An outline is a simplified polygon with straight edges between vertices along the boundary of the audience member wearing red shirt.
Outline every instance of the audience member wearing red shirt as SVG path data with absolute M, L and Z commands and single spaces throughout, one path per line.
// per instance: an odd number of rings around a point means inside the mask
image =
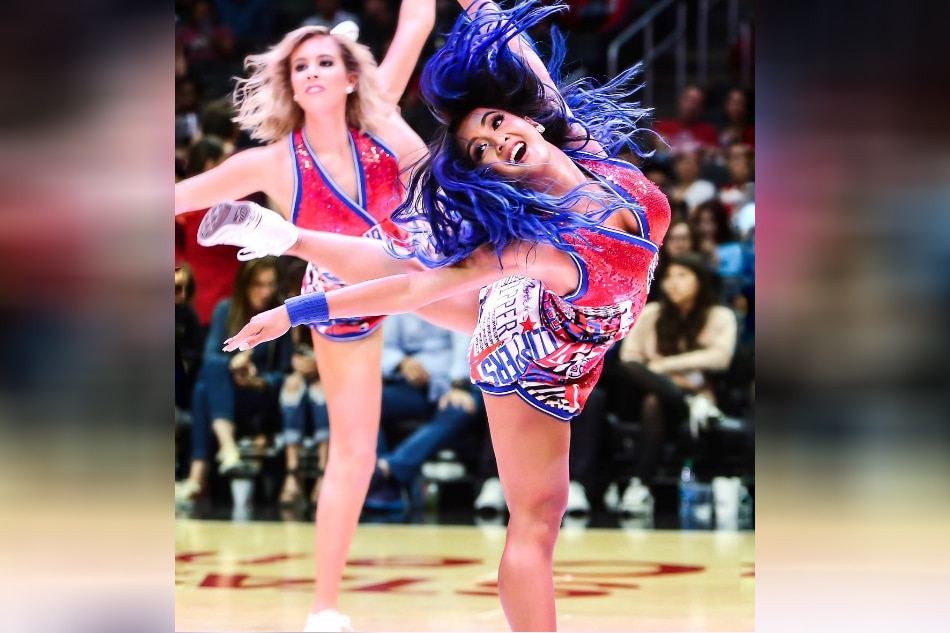
M 652 128 L 663 137 L 673 150 L 698 146 L 713 152 L 719 149 L 719 134 L 716 127 L 704 120 L 705 92 L 698 85 L 688 85 L 678 99 L 678 117 L 674 119 L 657 120 Z

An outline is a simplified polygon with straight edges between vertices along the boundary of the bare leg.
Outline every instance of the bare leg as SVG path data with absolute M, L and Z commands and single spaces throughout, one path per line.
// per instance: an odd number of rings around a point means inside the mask
M 198 484 L 199 490 L 204 491 L 207 485 L 208 461 L 201 459 L 193 459 L 190 465 L 188 478 Z
M 314 333 L 314 349 L 318 367 L 326 395 L 330 426 L 330 440 L 327 463 L 316 512 L 315 541 L 315 560 L 316 582 L 312 613 L 337 607 L 340 581 L 376 460 L 376 447 L 381 405 L 381 372 L 382 334 L 380 330 L 366 338 L 346 343 L 331 342 Z
M 506 396 L 484 396 L 490 431 L 500 477 L 510 512 L 506 542 L 499 568 L 498 581 L 501 603 L 512 631 L 556 631 L 553 573 L 553 554 L 566 504 L 569 484 L 569 460 L 570 426 L 535 409 L 513 394 Z
M 285 445 L 286 465 L 287 474 L 279 499 L 279 503 L 284 504 L 292 504 L 302 495 L 298 475 L 294 474 L 297 470 L 299 464 L 300 444 L 287 444 Z
M 300 258 L 331 271 L 346 283 L 351 284 L 392 275 L 421 270 L 425 268 L 421 263 L 414 259 L 397 259 L 391 256 L 385 251 L 383 243 L 375 239 L 341 235 L 333 233 L 298 228 L 299 236 L 298 242 L 284 253 Z
M 231 450 L 237 450 L 237 447 L 234 435 L 234 424 L 230 419 L 219 418 L 212 421 L 212 428 L 218 441 L 221 452 L 223 454 Z

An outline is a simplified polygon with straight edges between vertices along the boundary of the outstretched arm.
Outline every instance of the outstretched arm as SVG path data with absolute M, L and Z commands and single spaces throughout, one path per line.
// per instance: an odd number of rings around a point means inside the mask
M 232 155 L 216 167 L 181 181 L 175 184 L 175 215 L 190 211 L 207 208 L 225 199 L 240 199 L 259 191 L 267 191 L 267 180 L 272 151 L 269 147 L 248 148 Z
M 399 102 L 411 77 L 423 47 L 434 25 L 436 12 L 434 0 L 403 0 L 400 7 L 396 31 L 385 57 L 379 66 L 382 96 L 387 102 L 394 106 Z
M 396 275 L 368 281 L 325 293 L 314 293 L 291 299 L 283 306 L 256 315 L 235 335 L 224 342 L 224 352 L 250 348 L 281 335 L 293 325 L 308 322 L 324 322 L 331 319 L 410 312 L 433 302 L 483 287 L 504 275 L 501 267 L 489 268 L 463 265 Z M 304 320 L 301 315 L 309 315 Z
M 315 293 L 289 299 L 298 323 L 320 323 L 330 319 L 411 312 L 447 298 L 477 290 L 507 275 L 522 275 L 541 280 L 550 289 L 559 294 L 568 294 L 577 287 L 578 272 L 574 261 L 565 253 L 551 246 L 516 243 L 504 249 L 501 264 L 490 246 L 483 246 L 458 265 L 443 268 L 399 274 L 364 282 L 326 293 Z M 224 350 L 246 349 L 279 336 L 295 324 L 286 305 L 257 315 L 236 335 L 225 342 Z

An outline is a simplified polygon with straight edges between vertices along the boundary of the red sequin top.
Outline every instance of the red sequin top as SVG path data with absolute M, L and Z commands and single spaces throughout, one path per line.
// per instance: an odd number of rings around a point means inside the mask
M 401 184 L 398 178 L 399 168 L 395 153 L 375 137 L 350 128 L 352 157 L 357 174 L 358 192 L 356 200 L 349 197 L 332 179 L 317 159 L 301 128 L 290 134 L 291 150 L 295 160 L 295 179 L 293 200 L 291 208 L 291 222 L 303 228 L 361 237 L 382 221 L 388 224 L 390 215 L 401 200 Z
M 636 205 L 632 210 L 640 226 L 640 236 L 635 236 L 601 225 L 594 230 L 580 229 L 580 233 L 589 241 L 590 245 L 581 240 L 573 240 L 577 253 L 572 255 L 580 273 L 580 281 L 577 290 L 563 299 L 579 306 L 599 306 L 615 304 L 630 300 L 634 301 L 633 312 L 637 314 L 645 301 L 656 255 L 670 223 L 671 211 L 667 196 L 635 167 L 623 161 L 597 161 L 578 159 L 577 163 L 622 198 Z

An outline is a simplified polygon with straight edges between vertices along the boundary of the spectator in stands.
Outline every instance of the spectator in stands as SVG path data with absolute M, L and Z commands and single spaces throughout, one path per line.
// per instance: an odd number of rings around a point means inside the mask
M 197 379 L 192 399 L 192 459 L 188 478 L 176 486 L 176 500 L 190 500 L 202 493 L 207 485 L 209 451 L 212 430 L 218 444 L 219 473 L 224 474 L 240 469 L 242 464 L 236 441 L 235 425 L 257 437 L 268 430 L 268 423 L 278 418 L 278 396 L 285 376 L 290 368 L 292 342 L 289 332 L 252 350 L 237 352 L 222 352 L 221 342 L 236 333 L 247 320 L 254 315 L 282 304 L 283 298 L 278 292 L 278 264 L 276 256 L 247 261 L 239 270 L 233 285 L 233 297 L 221 301 L 216 308 L 206 340 L 203 363 Z
M 641 170 L 647 178 L 656 184 L 662 191 L 668 195 L 675 181 L 675 176 L 672 168 L 672 164 L 668 157 L 657 154 L 650 158 L 646 159 L 640 159 L 637 156 L 635 163 L 632 155 L 629 159 L 627 156 L 622 157 L 635 165 L 639 164 Z M 676 217 L 675 212 L 673 217 Z
M 196 286 L 193 273 L 187 263 L 175 269 L 175 342 L 176 372 L 175 397 L 176 411 L 190 410 L 191 396 L 195 378 L 200 367 L 204 343 L 204 332 L 192 303 L 195 294 Z
M 237 258 L 238 248 L 225 245 L 210 247 L 202 247 L 197 242 L 197 230 L 208 209 L 204 209 L 176 216 L 176 263 L 187 262 L 193 272 L 196 284 L 196 292 L 193 303 L 202 327 L 206 332 L 210 325 L 213 311 L 220 301 L 232 295 L 234 280 L 240 264 Z M 189 148 L 185 171 L 187 178 L 208 171 L 228 157 L 225 144 L 215 136 L 208 136 L 198 140 Z
M 199 128 L 199 112 L 201 95 L 203 88 L 199 80 L 191 74 L 187 74 L 176 79 L 175 88 L 175 122 L 174 135 L 176 157 L 185 158 L 192 142 L 197 139 Z
M 212 3 L 206 0 L 198 0 L 192 4 L 189 14 L 179 16 L 181 20 L 176 29 L 176 40 L 182 47 L 186 59 L 190 67 L 227 58 L 234 55 L 234 34 L 228 26 L 218 21 Z
M 693 148 L 698 146 L 710 151 L 716 151 L 719 146 L 719 134 L 715 127 L 704 119 L 705 97 L 705 91 L 697 85 L 687 85 L 677 101 L 678 115 L 676 119 L 665 119 L 657 120 L 653 126 L 654 131 L 660 134 L 673 152 L 681 148 Z M 665 148 L 660 144 L 658 147 L 662 152 Z
M 737 322 L 732 310 L 718 303 L 706 261 L 698 254 L 688 253 L 671 259 L 662 278 L 663 293 L 661 301 L 648 303 L 626 338 L 620 343 L 621 387 L 642 395 L 640 414 L 641 433 L 638 445 L 635 473 L 621 499 L 620 510 L 636 514 L 653 512 L 653 499 L 650 489 L 666 439 L 688 421 L 694 438 L 707 418 L 721 415 L 715 407 L 714 386 L 710 372 L 723 371 L 729 367 L 736 347 Z
M 719 130 L 719 145 L 721 149 L 725 150 L 735 143 L 741 143 L 754 149 L 755 143 L 755 129 L 752 122 L 748 93 L 740 87 L 734 87 L 727 92 L 723 106 L 724 121 Z
M 223 157 L 227 157 L 234 153 L 240 129 L 233 123 L 234 109 L 226 99 L 209 100 L 202 108 L 199 123 L 199 133 L 201 139 L 212 138 L 221 143 L 222 155 L 214 164 L 206 166 L 202 171 L 209 169 L 220 161 Z
M 734 215 L 735 211 L 752 200 L 754 195 L 754 164 L 752 146 L 737 142 L 730 145 L 725 149 L 725 162 L 728 173 L 728 180 L 720 186 L 718 197 L 725 207 L 730 217 Z
M 345 21 L 351 21 L 359 26 L 360 18 L 356 15 L 345 10 L 340 5 L 340 0 L 315 0 L 314 5 L 316 10 L 315 14 L 303 20 L 299 26 L 323 26 L 328 28 L 332 28 Z
M 291 329 L 294 350 L 291 360 L 292 372 L 285 378 L 280 397 L 285 445 L 286 477 L 279 498 L 280 506 L 288 508 L 299 507 L 304 498 L 303 481 L 299 469 L 303 439 L 307 430 L 312 428 L 316 455 L 316 478 L 309 498 L 312 504 L 316 505 L 328 456 L 329 430 L 329 415 L 327 410 L 325 393 L 319 375 L 309 327 L 299 326 Z M 307 262 L 287 255 L 286 281 L 284 295 L 289 297 L 298 295 L 302 286 Z
M 747 276 L 750 264 L 746 258 L 747 253 L 737 240 L 725 206 L 717 199 L 711 199 L 695 208 L 689 220 L 695 226 L 700 238 L 700 250 L 708 257 L 719 277 L 719 299 L 728 305 L 732 305 L 734 298 L 739 294 Z
M 673 167 L 676 180 L 668 192 L 671 202 L 683 202 L 686 206 L 687 214 L 691 214 L 693 210 L 700 204 L 716 197 L 717 193 L 715 185 L 711 182 L 702 178 L 704 155 L 703 150 L 697 146 L 681 146 L 673 152 Z
M 651 286 L 647 301 L 659 301 L 662 294 L 662 285 L 659 280 L 664 277 L 666 268 L 672 259 L 688 253 L 694 253 L 706 257 L 699 248 L 700 239 L 697 231 L 693 225 L 685 219 L 676 219 L 671 222 L 669 230 L 659 251 L 657 266 L 654 275 L 654 281 Z M 713 270 L 712 264 L 709 260 L 709 269 Z
M 470 337 L 434 325 L 411 313 L 391 315 L 384 323 L 384 345 L 382 361 L 383 387 L 381 427 L 377 464 L 371 480 L 365 506 L 374 509 L 394 510 L 404 508 L 405 493 L 418 476 L 423 463 L 440 450 L 448 447 L 463 434 L 484 411 L 482 396 L 471 382 L 468 355 Z M 393 431 L 400 421 L 413 418 L 429 420 L 396 446 L 392 443 Z

